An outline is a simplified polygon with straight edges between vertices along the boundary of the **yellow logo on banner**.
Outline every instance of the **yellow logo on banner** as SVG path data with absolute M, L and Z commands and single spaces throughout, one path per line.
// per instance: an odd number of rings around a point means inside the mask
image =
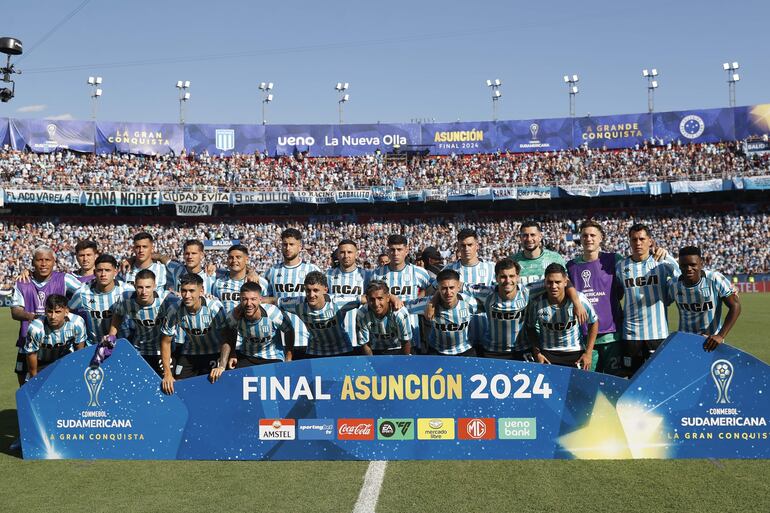
M 451 440 L 455 439 L 455 420 L 452 418 L 420 418 L 417 423 L 418 437 L 419 440 Z

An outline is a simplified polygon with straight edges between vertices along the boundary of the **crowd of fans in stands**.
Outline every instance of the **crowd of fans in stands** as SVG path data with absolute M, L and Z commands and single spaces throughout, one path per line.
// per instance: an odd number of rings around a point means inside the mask
M 407 162 L 389 159 L 380 154 L 361 157 L 339 157 L 317 158 L 300 155 L 274 158 L 261 154 L 238 155 L 226 157 L 213 155 L 143 156 L 116 154 L 101 155 L 64 152 L 38 154 L 0 148 L 0 187 L 63 189 L 69 188 L 94 190 L 124 188 L 141 189 L 276 190 L 345 190 L 382 186 L 410 189 L 528 185 L 560 185 L 647 181 L 668 181 L 734 177 L 769 174 L 770 156 L 748 157 L 740 152 L 740 143 L 654 146 L 616 150 L 580 149 L 541 153 L 504 153 L 415 158 Z
M 360 266 L 374 267 L 390 233 L 401 233 L 408 237 L 413 256 L 429 245 L 439 248 L 447 263 L 455 259 L 454 248 L 457 231 L 467 227 L 476 229 L 480 235 L 481 257 L 486 260 L 497 260 L 519 249 L 517 235 L 522 219 L 435 216 L 408 220 L 376 219 L 359 222 L 351 220 L 309 220 L 305 222 L 272 222 L 245 224 L 225 221 L 196 224 L 177 223 L 169 225 L 54 223 L 50 222 L 20 223 L 0 221 L 0 288 L 9 288 L 20 269 L 29 268 L 34 247 L 43 243 L 57 251 L 59 270 L 73 271 L 78 268 L 74 258 L 74 246 L 80 240 L 89 239 L 97 241 L 102 251 L 120 258 L 130 257 L 132 235 L 145 229 L 156 237 L 155 250 L 181 260 L 182 243 L 187 239 L 222 240 L 226 249 L 229 240 L 238 240 L 250 249 L 251 265 L 261 273 L 281 258 L 278 245 L 279 233 L 287 227 L 299 228 L 304 238 L 303 258 L 325 269 L 331 266 L 331 255 L 340 239 L 349 238 L 358 243 Z M 704 249 L 706 266 L 728 274 L 770 272 L 770 210 L 753 210 L 706 213 L 681 209 L 641 212 L 619 212 L 593 217 L 603 225 L 607 235 L 604 248 L 628 255 L 628 228 L 637 221 L 649 225 L 658 244 L 676 254 L 680 246 L 697 245 Z M 542 225 L 546 245 L 570 259 L 578 252 L 576 231 L 579 224 L 586 216 L 581 211 L 535 216 Z M 223 267 L 225 251 L 209 250 L 207 259 Z

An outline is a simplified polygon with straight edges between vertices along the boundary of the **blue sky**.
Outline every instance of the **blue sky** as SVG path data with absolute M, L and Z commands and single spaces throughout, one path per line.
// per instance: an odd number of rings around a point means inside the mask
M 737 60 L 741 66 L 737 95 L 738 105 L 770 102 L 767 26 L 770 12 L 769 1 L 563 1 L 522 2 L 490 0 L 484 2 L 434 1 L 293 1 L 288 2 L 143 0 L 124 1 L 92 0 L 41 44 L 33 46 L 84 0 L 23 1 L 3 3 L 0 35 L 21 38 L 26 52 L 18 61 L 17 96 L 12 102 L 0 105 L 0 117 L 54 117 L 90 119 L 91 109 L 87 76 L 100 75 L 104 80 L 98 118 L 111 120 L 171 122 L 178 120 L 176 80 L 191 80 L 188 123 L 252 123 L 261 121 L 259 81 L 274 81 L 274 102 L 268 106 L 268 123 L 336 123 L 337 115 L 336 81 L 350 82 L 350 100 L 345 106 L 345 123 L 408 122 L 414 118 L 434 118 L 438 121 L 492 119 L 491 99 L 485 79 L 502 79 L 498 119 L 567 116 L 569 104 L 563 74 L 580 74 L 577 115 L 640 112 L 647 110 L 646 85 L 640 74 L 643 67 L 657 67 L 660 73 L 655 105 L 657 111 L 726 106 L 729 98 L 722 62 Z

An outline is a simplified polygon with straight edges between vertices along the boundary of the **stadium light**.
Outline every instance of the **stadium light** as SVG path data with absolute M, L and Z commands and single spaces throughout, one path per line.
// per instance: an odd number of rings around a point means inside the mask
M 651 115 L 654 111 L 654 93 L 658 86 L 658 82 L 656 78 L 658 75 L 658 71 L 655 67 L 650 69 L 643 69 L 642 72 L 643 77 L 647 79 L 648 105 L 648 111 Z
M 501 99 L 502 95 L 499 89 L 501 87 L 502 83 L 500 79 L 496 79 L 492 80 L 486 80 L 486 85 L 491 88 L 492 92 L 491 97 L 492 101 L 493 121 L 497 121 L 497 102 Z
M 339 109 L 339 125 L 343 124 L 343 104 L 349 101 L 349 94 L 344 93 L 349 87 L 349 83 L 345 82 L 338 82 L 335 86 L 335 90 L 341 95 L 338 101 Z
M 731 62 L 723 62 L 723 69 L 728 75 L 728 81 L 729 107 L 736 107 L 736 84 L 740 79 L 740 75 L 736 72 L 740 67 L 738 62 L 735 61 Z
M 87 84 L 91 86 L 92 91 L 90 96 L 92 100 L 92 120 L 96 121 L 97 112 L 98 98 L 102 96 L 103 91 L 100 87 L 102 83 L 103 79 L 99 76 L 89 76 L 87 80 Z
M 575 74 L 571 75 L 564 75 L 563 80 L 567 84 L 568 88 L 569 97 L 570 113 L 570 117 L 575 117 L 575 109 L 576 95 L 578 94 L 579 90 L 576 84 L 579 82 L 579 77 Z
M 190 87 L 190 81 L 180 81 L 182 80 L 176 82 L 176 87 L 179 91 L 179 112 L 180 124 L 185 124 L 185 105 L 187 101 L 189 101 L 191 95 L 187 91 Z
M 274 88 L 274 83 L 270 82 L 261 82 L 257 88 L 263 93 L 262 106 L 262 124 L 266 126 L 266 105 L 273 101 L 274 96 L 269 92 Z

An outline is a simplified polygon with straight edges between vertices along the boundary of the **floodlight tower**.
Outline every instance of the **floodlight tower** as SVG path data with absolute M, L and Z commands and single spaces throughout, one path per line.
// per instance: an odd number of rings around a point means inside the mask
M 90 96 L 92 100 L 92 120 L 96 121 L 97 109 L 97 104 L 98 100 L 102 95 L 102 91 L 101 86 L 103 78 L 99 76 L 88 76 L 87 84 L 91 86 L 92 91 Z
M 258 87 L 263 94 L 262 105 L 262 124 L 266 126 L 266 105 L 273 101 L 274 96 L 269 92 L 273 89 L 274 85 L 272 82 L 261 82 Z
M 654 93 L 658 86 L 657 75 L 658 77 L 658 71 L 655 67 L 651 69 L 643 69 L 642 73 L 644 78 L 646 78 L 648 83 L 647 85 L 648 97 L 648 111 L 651 115 L 654 111 Z
M 503 83 L 499 79 L 491 80 L 486 80 L 486 85 L 491 88 L 492 93 L 491 97 L 492 101 L 493 121 L 497 121 L 497 102 L 501 99 L 502 95 L 499 89 Z
M 578 75 L 575 74 L 571 75 L 564 75 L 563 79 L 568 87 L 569 97 L 570 113 L 570 117 L 575 117 L 575 110 L 576 96 L 579 91 L 577 84 L 579 80 Z
M 736 72 L 739 68 L 739 63 L 734 61 L 732 62 L 727 62 L 723 63 L 723 70 L 728 74 L 728 79 L 729 107 L 736 107 L 736 84 L 740 79 L 740 75 Z
M 187 91 L 190 87 L 190 80 L 186 81 L 177 81 L 176 86 L 179 92 L 179 111 L 180 125 L 185 123 L 185 106 L 187 101 L 189 101 L 191 94 Z
M 344 93 L 349 87 L 349 83 L 345 82 L 338 82 L 335 86 L 335 90 L 341 95 L 338 101 L 339 107 L 339 125 L 343 124 L 343 104 L 349 101 L 349 94 Z

